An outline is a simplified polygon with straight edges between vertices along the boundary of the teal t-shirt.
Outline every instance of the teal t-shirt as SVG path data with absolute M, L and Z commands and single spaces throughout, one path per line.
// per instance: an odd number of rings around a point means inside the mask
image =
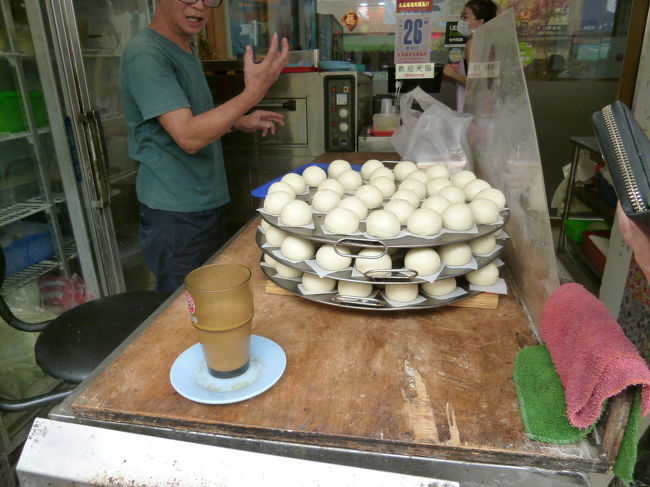
M 212 97 L 199 59 L 148 27 L 136 34 L 127 45 L 121 61 L 120 80 L 123 105 L 128 131 L 129 156 L 140 163 L 136 183 L 136 189 L 139 201 L 154 209 L 182 212 L 197 211 L 212 209 L 228 203 L 229 197 L 220 140 L 205 147 L 195 154 L 189 154 L 179 147 L 157 119 L 159 115 L 184 107 L 190 108 L 194 116 L 214 108 Z

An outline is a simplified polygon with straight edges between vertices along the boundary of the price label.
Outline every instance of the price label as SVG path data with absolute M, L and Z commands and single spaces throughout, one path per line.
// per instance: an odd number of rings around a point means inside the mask
M 467 38 L 463 36 L 458 32 L 457 27 L 458 21 L 454 21 L 452 22 L 446 22 L 445 33 L 445 46 L 449 47 L 458 46 L 464 46 L 467 42 Z
M 401 15 L 396 18 L 395 49 L 394 61 L 396 65 L 403 64 L 428 63 L 430 60 L 431 36 L 431 15 Z

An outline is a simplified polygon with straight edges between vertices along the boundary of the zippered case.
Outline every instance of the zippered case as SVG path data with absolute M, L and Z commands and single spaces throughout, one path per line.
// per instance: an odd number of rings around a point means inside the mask
M 603 158 L 612 178 L 614 188 L 625 214 L 631 218 L 644 223 L 650 226 L 650 142 L 642 129 L 633 117 L 628 107 L 620 101 L 616 101 L 593 114 L 592 120 L 593 128 Z

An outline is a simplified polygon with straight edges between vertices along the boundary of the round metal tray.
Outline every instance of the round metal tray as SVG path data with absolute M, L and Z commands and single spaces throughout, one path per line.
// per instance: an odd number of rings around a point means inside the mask
M 261 263 L 261 267 L 267 278 L 283 289 L 308 300 L 335 306 L 352 309 L 360 309 L 378 311 L 390 311 L 413 310 L 435 308 L 448 305 L 465 299 L 481 293 L 477 291 L 469 290 L 468 284 L 464 281 L 457 286 L 465 290 L 466 294 L 447 299 L 439 299 L 423 294 L 420 290 L 420 296 L 425 297 L 424 301 L 412 305 L 394 306 L 387 302 L 379 293 L 374 299 L 346 297 L 342 296 L 337 293 L 312 294 L 306 295 L 302 294 L 298 288 L 298 281 L 277 276 L 274 269 L 267 265 Z
M 411 235 L 396 238 L 384 239 L 374 239 L 361 235 L 341 235 L 328 233 L 324 230 L 323 221 L 326 215 L 318 213 L 313 214 L 313 228 L 297 227 L 287 227 L 279 223 L 279 217 L 260 211 L 261 217 L 268 223 L 292 235 L 323 243 L 333 244 L 340 241 L 340 245 L 356 247 L 404 248 L 423 247 L 431 247 L 448 244 L 466 242 L 491 234 L 501 229 L 508 221 L 510 214 L 509 209 L 505 208 L 500 212 L 503 222 L 499 224 L 485 225 L 476 225 L 478 233 L 459 233 L 442 231 L 444 232 L 435 238 Z M 366 233 L 365 220 L 359 224 L 359 232 Z
M 418 283 L 425 283 L 429 281 L 417 277 L 417 273 L 409 269 L 403 269 L 399 267 L 403 262 L 403 258 L 404 252 L 399 251 L 392 256 L 394 264 L 397 264 L 390 276 L 380 276 L 369 278 L 365 276 L 352 276 L 352 267 L 326 275 L 333 279 L 359 282 L 367 282 L 375 284 Z M 278 247 L 262 247 L 265 242 L 264 234 L 259 227 L 256 233 L 256 243 L 261 250 L 277 261 L 287 266 L 305 273 L 316 274 L 312 267 L 305 262 L 307 261 L 294 262 L 273 253 L 273 251 L 281 249 Z M 474 256 L 477 262 L 477 269 L 489 264 L 502 254 L 506 238 L 497 239 L 497 244 L 502 245 L 500 249 L 487 256 Z M 461 276 L 471 272 L 476 269 L 465 267 L 450 268 L 446 267 L 439 275 L 436 279 L 442 279 Z

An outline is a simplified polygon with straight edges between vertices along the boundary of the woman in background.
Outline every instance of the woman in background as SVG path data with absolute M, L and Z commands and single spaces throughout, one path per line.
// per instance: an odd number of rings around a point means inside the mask
M 464 49 L 462 60 L 458 64 L 457 71 L 450 63 L 444 66 L 443 74 L 453 80 L 457 84 L 456 109 L 459 113 L 463 111 L 465 95 L 465 87 L 467 83 L 467 69 L 472 47 L 473 33 L 476 29 L 496 16 L 497 10 L 497 5 L 491 0 L 469 0 L 465 4 L 460 16 L 460 20 L 457 25 L 457 32 L 468 39 Z

